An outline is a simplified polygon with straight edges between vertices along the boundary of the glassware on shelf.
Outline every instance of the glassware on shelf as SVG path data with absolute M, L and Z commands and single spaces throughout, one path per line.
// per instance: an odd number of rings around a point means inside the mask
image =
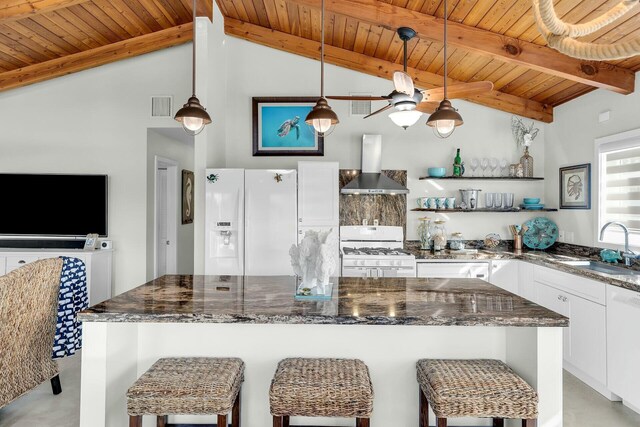
M 449 246 L 451 250 L 464 250 L 465 248 L 465 243 L 463 235 L 461 232 L 455 232 L 451 234 L 451 238 L 449 242 Z
M 520 159 L 520 164 L 522 165 L 523 169 L 523 177 L 533 177 L 533 157 L 529 155 L 529 152 L 528 147 L 525 147 L 525 150 L 523 155 Z
M 503 193 L 503 205 L 505 209 L 511 209 L 513 208 L 514 198 L 514 193 Z
M 494 205 L 494 193 L 487 192 L 486 194 L 485 192 L 485 208 L 489 209 L 493 209 Z
M 500 176 L 507 176 L 508 171 L 507 169 L 509 165 L 507 160 L 503 158 L 500 162 Z
M 487 158 L 482 158 L 481 163 L 480 161 L 480 166 L 483 172 L 482 177 L 486 176 L 486 169 L 488 168 L 489 164 L 489 159 Z
M 509 167 L 509 177 L 516 177 L 517 169 L 518 164 L 511 164 Z
M 499 166 L 499 161 L 497 158 L 493 157 L 489 160 L 489 165 L 491 169 L 491 174 L 489 175 L 493 177 L 496 176 L 496 171 Z
M 478 158 L 475 157 L 471 159 L 470 163 L 470 167 L 472 171 L 471 177 L 472 176 L 477 176 L 475 172 L 480 165 L 480 160 L 479 162 Z
M 494 193 L 494 208 L 497 209 L 502 209 L 503 207 L 503 197 L 502 193 Z
M 433 224 L 430 229 L 431 238 L 434 251 L 438 251 L 446 249 L 447 239 L 447 233 L 446 229 L 444 225 L 446 221 L 442 220 L 435 220 Z
M 424 217 L 419 219 L 420 223 L 417 230 L 419 241 L 420 239 L 421 250 L 430 250 L 430 218 Z

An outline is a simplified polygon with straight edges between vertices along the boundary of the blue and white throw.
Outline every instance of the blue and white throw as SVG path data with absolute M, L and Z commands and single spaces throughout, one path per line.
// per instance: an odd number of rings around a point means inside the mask
M 59 296 L 56 329 L 52 354 L 52 359 L 57 359 L 75 354 L 76 350 L 80 349 L 82 345 L 82 327 L 81 323 L 77 321 L 77 313 L 88 307 L 88 297 L 86 275 L 86 267 L 83 261 L 76 258 L 68 257 L 61 257 L 63 261 L 59 291 Z

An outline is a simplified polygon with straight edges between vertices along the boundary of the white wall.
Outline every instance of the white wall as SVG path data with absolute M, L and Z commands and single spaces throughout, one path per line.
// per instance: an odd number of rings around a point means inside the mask
M 595 139 L 601 137 L 640 128 L 640 91 L 636 89 L 635 93 L 626 96 L 603 90 L 598 90 L 555 108 L 555 121 L 547 127 L 546 137 L 545 192 L 547 200 L 559 204 L 559 167 L 587 163 L 592 163 L 592 189 L 598 185 L 597 172 L 593 168 L 595 157 Z M 573 243 L 590 246 L 602 246 L 597 243 L 597 208 L 596 201 L 592 196 L 592 210 L 563 210 L 550 215 L 565 233 L 573 233 Z M 599 113 L 607 110 L 611 110 L 611 120 L 602 123 L 598 122 Z M 640 74 L 636 74 L 636 88 L 640 87 Z
M 408 197 L 408 208 L 414 208 L 417 197 L 427 195 L 449 195 L 459 197 L 459 188 L 469 188 L 474 182 L 433 181 L 434 185 L 416 178 L 425 174 L 429 166 L 446 166 L 451 169 L 456 148 L 461 148 L 463 159 L 468 166 L 472 157 L 494 156 L 500 159 L 505 158 L 511 163 L 517 162 L 521 154 L 511 136 L 510 123 L 511 115 L 471 103 L 454 101 L 466 123 L 447 140 L 438 139 L 425 124 L 426 116 L 406 131 L 393 124 L 386 113 L 367 119 L 349 116 L 349 103 L 344 101 L 329 101 L 341 121 L 325 142 L 325 156 L 305 158 L 309 160 L 340 161 L 340 168 L 360 168 L 361 138 L 363 133 L 378 133 L 383 135 L 383 169 L 407 169 L 411 193 Z M 265 168 L 296 168 L 299 157 L 252 157 L 251 100 L 252 96 L 317 96 L 319 92 L 319 62 L 283 52 L 227 36 L 225 46 L 227 51 L 226 138 L 226 167 Z M 481 238 L 490 232 L 499 232 L 504 238 L 508 236 L 507 224 L 525 221 L 531 214 L 468 214 L 460 213 L 449 216 L 448 231 L 462 231 L 466 238 Z M 328 65 L 326 69 L 326 94 L 347 95 L 351 92 L 370 93 L 375 95 L 388 94 L 392 89 L 392 82 L 334 66 Z M 544 184 L 527 182 L 514 183 L 507 181 L 492 183 L 483 181 L 473 184 L 485 191 L 514 192 L 519 200 L 524 196 L 544 196 Z M 531 151 L 535 161 L 536 176 L 544 172 L 544 126 L 539 123 L 541 131 Z M 417 218 L 424 214 L 409 212 L 408 238 L 416 238 Z M 377 101 L 372 108 L 382 108 L 386 103 Z M 431 214 L 432 219 L 446 215 Z
M 177 233 L 177 274 L 193 274 L 194 266 L 194 224 L 181 224 L 181 217 L 181 173 L 183 169 L 193 171 L 194 165 L 194 146 L 193 137 L 189 136 L 180 128 L 169 128 L 165 129 L 149 129 L 147 145 L 147 180 L 146 251 L 146 280 L 154 279 L 154 263 L 155 195 L 155 162 L 156 156 L 177 162 L 178 177 L 177 188 L 176 215 L 177 223 L 176 227 Z
M 173 119 L 150 119 L 150 96 L 171 94 L 178 103 L 190 93 L 190 51 L 189 46 L 181 46 L 111 64 L 22 88 L 0 93 L 0 172 L 47 173 L 103 173 L 109 175 L 109 238 L 114 241 L 114 294 L 118 293 L 143 283 L 146 277 L 146 180 L 147 127 L 175 127 Z M 61 201 L 60 206 L 45 206 L 41 215 L 46 215 L 46 209 L 69 209 L 68 201 Z

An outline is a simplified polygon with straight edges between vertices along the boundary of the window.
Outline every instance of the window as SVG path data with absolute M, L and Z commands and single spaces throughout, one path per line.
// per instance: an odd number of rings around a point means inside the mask
M 599 231 L 605 223 L 612 221 L 622 222 L 629 229 L 630 246 L 640 246 L 640 130 L 632 131 L 597 140 L 598 181 L 599 185 L 598 208 L 598 241 L 602 243 L 617 244 L 624 244 L 624 234 L 620 227 L 608 227 L 603 238 L 599 240 Z

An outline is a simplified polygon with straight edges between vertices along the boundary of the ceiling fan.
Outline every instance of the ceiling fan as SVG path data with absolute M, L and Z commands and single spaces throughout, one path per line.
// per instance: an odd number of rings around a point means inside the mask
M 388 101 L 388 105 L 364 117 L 367 118 L 393 108 L 396 110 L 388 115 L 395 124 L 406 129 L 416 123 L 423 113 L 431 113 L 437 110 L 441 103 L 446 98 L 464 98 L 479 94 L 493 89 L 493 83 L 489 81 L 456 84 L 446 88 L 438 88 L 423 90 L 416 89 L 412 79 L 407 73 L 407 42 L 416 36 L 415 30 L 407 27 L 401 27 L 396 30 L 398 35 L 403 42 L 404 55 L 403 62 L 403 71 L 395 71 L 393 77 L 394 89 L 389 95 L 379 96 L 328 96 L 327 98 L 338 100 L 361 101 L 371 101 L 384 100 Z

